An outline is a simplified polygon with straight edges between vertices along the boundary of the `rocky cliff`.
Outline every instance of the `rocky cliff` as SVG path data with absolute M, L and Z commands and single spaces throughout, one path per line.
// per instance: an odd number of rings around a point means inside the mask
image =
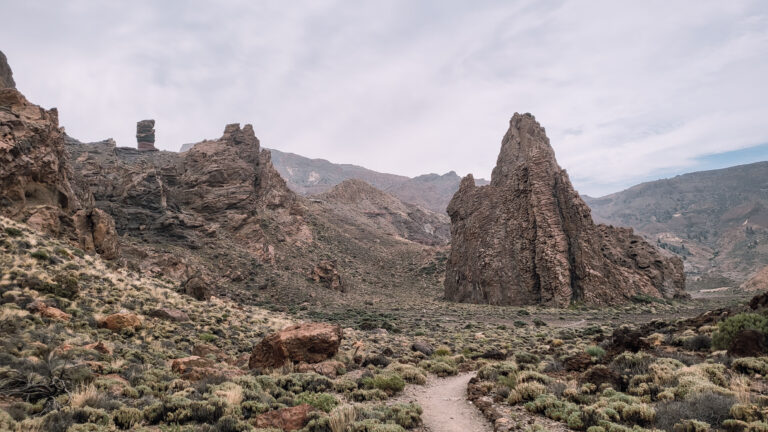
M 118 244 L 113 222 L 110 217 L 92 206 L 92 198 L 89 192 L 76 184 L 68 155 L 65 148 L 65 136 L 58 124 L 58 114 L 56 109 L 46 110 L 31 103 L 14 87 L 0 88 L 0 214 L 25 223 L 40 231 L 51 235 L 67 237 L 85 250 L 98 252 L 110 260 L 118 256 Z M 11 75 L 4 56 L 0 56 L 0 79 L 7 85 Z
M 669 298 L 684 295 L 684 278 L 681 259 L 666 256 L 628 229 L 594 224 L 590 210 L 573 188 L 565 171 L 559 167 L 545 131 L 531 114 L 515 114 L 511 120 L 489 185 L 477 187 L 471 175 L 465 177 L 448 207 L 451 224 L 451 251 L 446 270 L 445 297 L 455 301 L 509 305 L 541 304 L 563 307 L 575 302 L 605 304 L 624 301 L 638 294 Z

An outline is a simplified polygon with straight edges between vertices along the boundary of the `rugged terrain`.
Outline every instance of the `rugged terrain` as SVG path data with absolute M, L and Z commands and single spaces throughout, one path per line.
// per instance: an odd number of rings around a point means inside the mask
M 450 300 L 503 305 L 543 304 L 564 307 L 574 303 L 609 304 L 622 302 L 641 295 L 665 298 L 685 297 L 682 262 L 679 258 L 665 255 L 630 230 L 592 223 L 589 209 L 573 188 L 565 171 L 559 167 L 544 130 L 531 114 L 516 114 L 511 118 L 489 186 L 475 186 L 472 175 L 466 176 L 448 207 L 451 223 L 451 246 L 445 281 L 445 296 Z
M 313 195 L 325 192 L 343 181 L 351 179 L 361 180 L 400 199 L 405 203 L 414 204 L 437 213 L 444 213 L 448 203 L 458 188 L 461 178 L 453 171 L 443 174 L 427 174 L 411 178 L 404 176 L 382 173 L 358 166 L 347 164 L 335 164 L 323 159 L 312 159 L 291 153 L 272 150 L 273 162 L 276 168 L 291 189 L 302 195 Z M 477 179 L 477 185 L 487 184 L 487 180 Z
M 691 173 L 638 185 L 621 192 L 598 198 L 585 197 L 597 221 L 632 227 L 652 242 L 684 258 L 689 285 L 694 288 L 736 287 L 764 266 L 768 259 L 768 200 L 766 194 L 768 179 L 768 161 L 722 169 Z
M 149 126 L 140 130 L 144 150 L 117 147 L 111 140 L 85 144 L 62 133 L 54 110 L 45 110 L 27 101 L 16 89 L 0 89 L 0 375 L 0 431 L 233 431 L 372 432 L 435 431 L 439 427 L 507 430 L 648 431 L 766 430 L 768 390 L 768 298 L 704 293 L 696 299 L 663 298 L 645 291 L 594 307 L 579 301 L 506 307 L 445 301 L 443 283 L 448 257 L 444 216 L 358 180 L 342 179 L 320 195 L 306 198 L 289 189 L 250 126 L 226 125 L 220 138 L 201 141 L 182 154 L 149 149 Z M 543 188 L 544 194 L 506 187 L 518 175 L 514 164 L 501 163 L 494 175 L 495 186 L 520 192 L 514 211 L 529 210 L 543 222 L 556 220 L 561 209 L 581 231 L 552 223 L 539 244 L 557 244 L 558 228 L 578 240 L 606 236 L 607 256 L 623 256 L 630 267 L 657 252 L 625 229 L 603 228 L 588 221 L 589 209 L 582 203 L 551 155 L 527 179 Z M 493 190 L 494 185 L 481 187 L 466 179 L 456 201 L 467 200 L 468 190 Z M 526 142 L 519 126 L 510 132 L 512 146 Z M 0 76 L 6 84 L 11 70 L 0 67 Z M 528 122 L 525 133 L 544 134 Z M 503 151 L 501 162 L 521 153 Z M 533 246 L 545 256 L 552 249 Z

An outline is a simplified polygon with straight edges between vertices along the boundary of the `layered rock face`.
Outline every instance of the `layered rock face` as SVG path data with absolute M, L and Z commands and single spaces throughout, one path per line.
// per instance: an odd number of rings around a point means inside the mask
M 46 110 L 29 102 L 19 91 L 10 87 L 0 88 L 0 214 L 26 223 L 37 230 L 53 235 L 68 237 L 86 250 L 102 253 L 107 260 L 118 256 L 118 245 L 114 224 L 108 214 L 100 213 L 91 207 L 91 195 L 74 184 L 72 168 L 65 147 L 64 132 L 59 128 L 57 109 Z M 0 60 L 0 79 L 6 86 L 11 75 L 3 56 Z
M 545 131 L 531 114 L 515 114 L 511 120 L 489 185 L 477 187 L 471 175 L 465 177 L 448 207 L 451 224 L 451 251 L 447 265 L 445 284 L 445 298 L 456 301 L 505 305 L 541 304 L 563 308 L 573 302 L 607 304 L 624 301 L 638 294 L 668 298 L 685 296 L 683 267 L 681 259 L 666 256 L 628 229 L 594 224 L 588 207 L 573 188 L 565 171 L 558 166 Z
M 137 131 L 136 135 L 137 141 L 137 149 L 140 151 L 155 151 L 157 150 L 154 145 L 155 139 L 155 128 L 154 130 L 155 121 L 150 119 L 151 120 L 142 120 L 137 123 Z

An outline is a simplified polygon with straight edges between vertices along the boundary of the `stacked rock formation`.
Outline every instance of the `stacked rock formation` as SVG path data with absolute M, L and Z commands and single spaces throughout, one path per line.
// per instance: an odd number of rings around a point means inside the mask
M 685 296 L 683 267 L 680 258 L 666 256 L 628 229 L 594 224 L 590 210 L 572 186 L 566 173 L 557 163 L 545 131 L 531 114 L 515 114 L 511 120 L 489 185 L 477 187 L 471 174 L 465 177 L 449 205 L 452 241 L 445 282 L 445 297 L 455 301 L 507 305 L 541 304 L 563 308 L 572 303 L 607 304 L 625 301 L 638 294 L 668 298 Z
M 137 148 L 141 151 L 155 151 L 157 150 L 154 145 L 155 139 L 155 128 L 154 130 L 155 121 L 150 119 L 151 120 L 142 120 L 137 123 L 137 131 L 136 135 L 137 141 Z

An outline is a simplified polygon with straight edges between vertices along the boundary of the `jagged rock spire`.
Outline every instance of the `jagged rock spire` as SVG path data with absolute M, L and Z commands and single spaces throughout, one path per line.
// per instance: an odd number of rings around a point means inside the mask
M 12 71 L 7 61 L 6 57 L 2 51 L 0 51 L 0 89 L 5 88 L 15 88 L 15 84 Z
M 593 224 L 590 210 L 572 186 L 566 172 L 559 167 L 545 131 L 531 114 L 515 114 L 505 135 L 490 185 L 477 188 L 471 175 L 464 178 L 448 207 L 451 220 L 452 246 L 447 268 L 445 292 L 447 298 L 458 301 L 511 305 L 542 304 L 562 307 L 574 302 L 609 303 L 622 301 L 640 293 L 658 297 L 684 296 L 684 279 L 681 260 L 665 256 L 630 230 Z

